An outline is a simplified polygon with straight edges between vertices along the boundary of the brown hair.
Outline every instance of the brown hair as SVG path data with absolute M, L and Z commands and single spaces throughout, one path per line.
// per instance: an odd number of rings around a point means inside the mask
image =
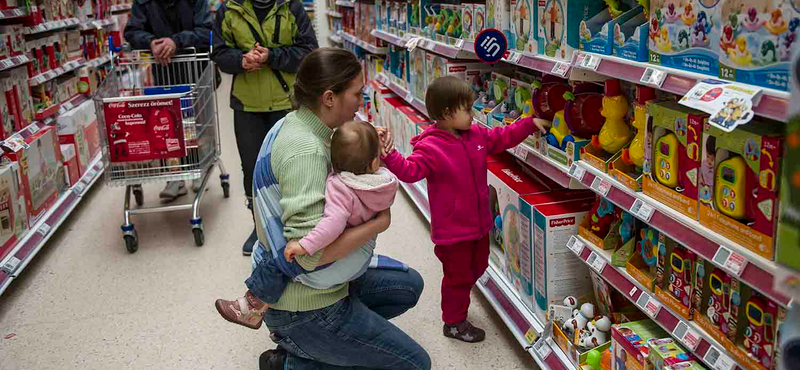
M 362 70 L 361 64 L 353 53 L 343 48 L 318 48 L 303 58 L 296 76 L 292 101 L 295 109 L 302 107 L 315 109 L 319 106 L 322 94 L 328 90 L 338 94 L 347 89 L 352 80 L 358 77 Z
M 442 120 L 455 113 L 459 108 L 469 108 L 474 101 L 473 92 L 469 84 L 465 81 L 454 76 L 445 76 L 437 79 L 428 87 L 425 98 L 426 108 L 431 119 L 436 120 Z
M 334 131 L 331 143 L 331 160 L 334 171 L 337 173 L 344 171 L 351 172 L 357 175 L 366 174 L 374 159 L 379 155 L 380 147 L 380 143 L 377 131 L 371 124 L 361 121 L 348 121 Z

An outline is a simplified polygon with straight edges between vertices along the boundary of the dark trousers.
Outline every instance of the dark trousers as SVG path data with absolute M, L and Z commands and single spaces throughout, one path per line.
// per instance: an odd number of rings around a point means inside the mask
M 269 112 L 246 112 L 238 110 L 234 110 L 234 128 L 237 145 L 242 165 L 242 169 L 244 174 L 243 180 L 245 193 L 248 198 L 252 198 L 252 189 L 253 173 L 260 148 L 267 134 L 272 127 L 290 111 L 286 110 Z

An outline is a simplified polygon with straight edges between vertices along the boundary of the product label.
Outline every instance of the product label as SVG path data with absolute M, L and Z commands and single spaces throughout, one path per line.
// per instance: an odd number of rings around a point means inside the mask
M 105 124 L 108 137 L 109 153 L 112 162 L 123 162 L 182 157 L 186 155 L 185 138 L 179 98 L 156 99 L 104 103 Z

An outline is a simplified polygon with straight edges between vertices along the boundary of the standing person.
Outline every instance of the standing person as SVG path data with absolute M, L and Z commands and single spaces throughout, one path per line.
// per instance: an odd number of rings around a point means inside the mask
M 471 288 L 488 267 L 489 247 L 489 233 L 493 225 L 487 183 L 487 155 L 500 153 L 519 144 L 537 130 L 544 132 L 545 121 L 528 117 L 508 126 L 489 130 L 478 124 L 472 125 L 471 106 L 474 99 L 472 90 L 467 82 L 454 76 L 446 76 L 434 80 L 426 92 L 426 109 L 436 124 L 411 140 L 414 152 L 406 159 L 393 148 L 391 134 L 383 136 L 383 158 L 387 168 L 403 182 L 413 183 L 427 178 L 431 215 L 431 238 L 435 245 L 434 253 L 443 265 L 441 304 L 444 336 L 468 342 L 479 342 L 485 339 L 485 331 L 474 326 L 467 320 Z
M 134 49 L 151 51 L 158 65 L 152 68 L 156 85 L 162 86 L 187 84 L 192 82 L 190 74 L 188 68 L 179 66 L 169 65 L 172 57 L 181 49 L 194 48 L 200 51 L 208 51 L 210 44 L 210 32 L 213 25 L 213 19 L 206 0 L 136 0 L 133 4 L 130 18 L 124 30 L 124 36 Z M 160 197 L 166 201 L 173 201 L 188 192 L 184 181 L 170 181 L 160 193 Z M 193 182 L 193 190 L 197 193 L 202 182 L 199 178 Z
M 234 75 L 230 96 L 230 106 L 234 112 L 234 130 L 244 175 L 243 180 L 248 209 L 252 210 L 252 183 L 257 154 L 268 131 L 289 112 L 292 106 L 290 97 L 300 63 L 307 54 L 319 46 L 310 20 L 301 0 L 228 0 L 218 7 L 214 28 L 214 42 L 212 58 L 223 72 Z M 255 227 L 242 247 L 243 255 L 250 255 L 257 240 Z
M 294 100 L 299 108 L 289 114 L 270 131 L 259 152 L 254 175 L 254 200 L 258 245 L 252 256 L 254 268 L 284 257 L 282 250 L 288 241 L 305 239 L 324 217 L 326 183 L 331 167 L 331 144 L 333 131 L 352 119 L 362 101 L 363 73 L 358 59 L 350 51 L 334 48 L 321 48 L 310 53 L 302 62 L 295 83 Z M 355 368 L 364 369 L 427 370 L 431 368 L 431 360 L 426 351 L 403 331 L 388 321 L 415 306 L 421 296 L 424 283 L 419 273 L 411 268 L 407 270 L 369 269 L 351 284 L 347 282 L 335 285 L 327 289 L 316 289 L 296 281 L 289 281 L 278 299 L 264 314 L 264 321 L 280 349 L 265 352 L 260 359 L 261 369 L 312 369 Z M 295 260 L 305 271 L 313 271 L 334 261 L 342 261 L 365 246 L 374 245 L 377 234 L 387 229 L 391 220 L 390 210 L 384 210 L 367 222 L 347 229 L 332 243 L 312 254 L 296 256 Z M 334 263 L 322 271 L 347 269 Z

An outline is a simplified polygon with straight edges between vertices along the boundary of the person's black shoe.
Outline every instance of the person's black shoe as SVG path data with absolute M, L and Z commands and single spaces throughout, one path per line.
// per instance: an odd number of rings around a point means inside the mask
M 287 352 L 279 346 L 278 348 L 266 351 L 261 354 L 259 360 L 259 370 L 283 370 L 285 365 L 286 356 Z
M 252 253 L 254 246 L 258 239 L 257 238 L 256 230 L 254 228 L 252 232 L 246 241 L 243 246 L 243 254 L 246 256 L 250 256 Z

